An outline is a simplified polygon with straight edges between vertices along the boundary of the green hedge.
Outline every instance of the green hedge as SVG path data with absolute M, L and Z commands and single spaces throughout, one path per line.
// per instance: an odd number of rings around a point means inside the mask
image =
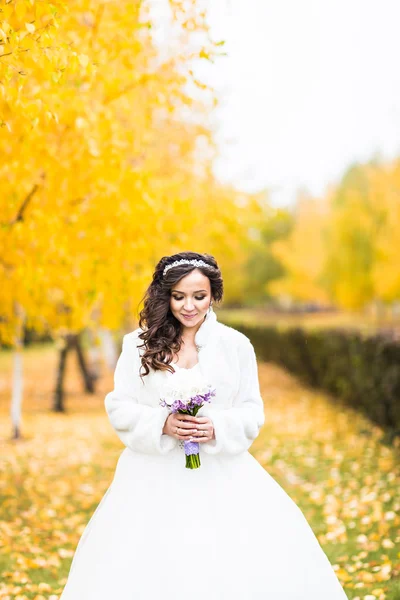
M 358 332 L 340 329 L 306 330 L 296 327 L 282 330 L 271 326 L 245 325 L 235 323 L 234 327 L 242 332 L 250 338 L 260 359 L 277 363 L 289 370 L 310 386 L 325 390 L 334 396 L 339 397 L 352 407 L 363 412 L 374 422 L 392 432 L 391 439 L 400 433 L 400 343 L 386 335 L 378 334 L 366 337 Z

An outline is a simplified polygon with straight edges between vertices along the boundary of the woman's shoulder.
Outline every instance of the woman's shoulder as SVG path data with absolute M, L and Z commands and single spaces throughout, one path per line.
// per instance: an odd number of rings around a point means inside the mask
M 140 339 L 139 336 L 139 334 L 143 332 L 143 331 L 144 330 L 139 327 L 134 330 L 130 332 L 125 334 L 123 337 L 124 340 L 131 341 Z
M 250 339 L 242 332 L 219 321 L 216 324 L 218 335 L 222 340 L 239 348 L 245 348 L 252 344 Z M 124 335 L 123 340 L 128 343 L 137 346 L 142 344 L 143 340 L 138 335 L 144 331 L 139 327 L 134 330 Z
M 136 348 L 140 355 L 143 351 L 141 347 L 144 342 L 138 335 L 144 331 L 139 327 L 134 330 L 128 333 L 123 336 L 123 346 L 132 350 Z
M 238 330 L 233 327 L 228 325 L 221 322 L 218 322 L 220 336 L 223 337 L 224 341 L 227 341 L 241 347 L 246 346 L 251 343 L 250 339 L 242 332 Z

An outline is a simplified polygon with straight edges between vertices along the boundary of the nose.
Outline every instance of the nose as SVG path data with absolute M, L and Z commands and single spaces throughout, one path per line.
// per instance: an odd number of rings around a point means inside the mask
M 184 310 L 188 313 L 194 312 L 193 311 L 193 307 L 194 309 L 193 303 L 190 303 L 186 302 L 184 308 Z

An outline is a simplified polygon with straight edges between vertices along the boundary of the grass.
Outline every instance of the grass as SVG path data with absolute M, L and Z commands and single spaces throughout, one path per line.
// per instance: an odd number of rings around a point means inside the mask
M 252 448 L 254 455 L 300 507 L 330 560 L 349 598 L 399 600 L 400 555 L 399 551 L 400 533 L 400 490 L 399 447 L 390 448 L 379 443 L 383 432 L 361 415 L 345 406 L 332 401 L 324 394 L 304 388 L 290 375 L 276 366 L 265 364 L 260 366 L 260 381 L 266 408 L 266 424 Z
M 24 437 L 20 442 L 10 441 L 9 407 L 11 358 L 0 357 L 0 600 L 56 600 L 62 591 L 76 545 L 85 526 L 112 480 L 117 460 L 123 447 L 108 422 L 103 403 L 105 393 L 112 388 L 112 373 L 99 380 L 96 396 L 89 396 L 82 393 L 75 362 L 69 361 L 67 368 L 67 414 L 50 413 L 52 391 L 55 380 L 56 353 L 50 344 L 39 350 L 31 349 L 25 359 L 25 390 L 22 430 Z M 252 447 L 252 453 L 301 508 L 336 571 L 349 599 L 400 600 L 400 543 L 399 449 L 385 447 L 379 441 L 382 432 L 363 417 L 350 409 L 331 402 L 327 396 L 305 388 L 283 370 L 271 364 L 259 364 L 259 373 L 262 392 L 266 408 L 266 424 Z

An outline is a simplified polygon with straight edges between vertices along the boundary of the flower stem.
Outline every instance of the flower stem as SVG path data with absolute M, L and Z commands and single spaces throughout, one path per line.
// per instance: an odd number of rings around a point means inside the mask
M 200 467 L 200 458 L 199 454 L 192 454 L 186 456 L 186 468 L 195 469 Z

